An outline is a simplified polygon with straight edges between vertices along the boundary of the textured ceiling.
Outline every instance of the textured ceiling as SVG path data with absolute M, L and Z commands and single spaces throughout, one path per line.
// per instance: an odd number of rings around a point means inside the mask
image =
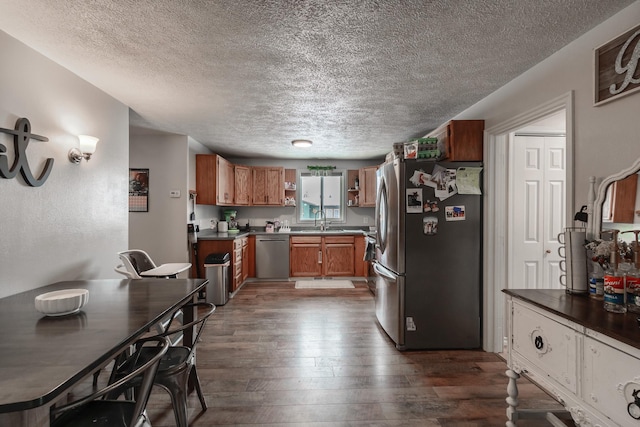
M 393 143 L 421 136 L 464 110 L 634 1 L 630 0 L 389 0 L 314 0 L 181 0 L 0 0 L 0 29 L 57 62 L 131 107 L 131 126 L 189 135 L 213 150 L 229 157 L 356 159 L 380 158 L 390 151 Z M 289 142 L 300 137 L 315 141 L 311 149 L 294 149 Z

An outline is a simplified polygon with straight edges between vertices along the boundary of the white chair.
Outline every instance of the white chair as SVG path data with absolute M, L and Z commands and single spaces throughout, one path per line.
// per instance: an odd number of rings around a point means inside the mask
M 115 271 L 131 279 L 141 279 L 145 277 L 168 278 L 176 278 L 178 274 L 191 268 L 192 263 L 168 263 L 157 266 L 145 251 L 137 249 L 133 249 L 117 253 L 122 263 L 115 267 Z
M 115 267 L 115 271 L 131 279 L 139 279 L 155 277 L 156 278 L 176 278 L 178 274 L 190 268 L 192 263 L 168 263 L 157 266 L 145 251 L 137 249 L 122 251 L 117 253 L 122 263 Z M 172 315 L 162 319 L 160 323 L 156 325 L 157 332 L 163 332 L 172 319 Z M 173 317 L 181 324 L 183 319 L 183 314 L 181 309 L 175 313 Z M 176 345 L 180 342 L 181 336 L 174 338 L 171 344 Z

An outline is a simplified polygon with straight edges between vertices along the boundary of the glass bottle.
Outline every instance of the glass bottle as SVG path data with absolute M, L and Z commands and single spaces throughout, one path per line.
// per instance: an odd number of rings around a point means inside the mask
M 610 267 L 604 272 L 604 306 L 605 310 L 615 313 L 626 313 L 627 309 L 626 304 L 626 298 L 624 274 L 619 268 L 618 262 L 617 245 L 616 245 L 611 255 L 611 262 Z
M 637 236 L 636 232 L 636 242 L 633 246 L 633 258 L 634 262 L 625 277 L 625 286 L 627 294 L 627 308 L 629 312 L 640 313 L 640 270 L 638 249 Z
M 589 296 L 596 299 L 603 299 L 604 289 L 604 271 L 599 263 L 594 262 L 593 269 L 590 275 L 589 282 Z
M 637 266 L 633 265 L 625 277 L 625 286 L 627 294 L 627 307 L 628 311 L 640 314 L 640 271 Z

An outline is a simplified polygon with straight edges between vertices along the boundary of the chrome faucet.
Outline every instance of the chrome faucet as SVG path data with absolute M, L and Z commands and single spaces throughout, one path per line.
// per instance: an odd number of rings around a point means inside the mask
M 314 219 L 314 227 L 318 226 L 317 225 L 318 213 L 320 214 L 320 230 L 325 232 L 326 228 L 326 215 L 325 211 L 321 209 L 320 211 L 315 212 Z M 324 223 L 323 221 L 324 218 Z

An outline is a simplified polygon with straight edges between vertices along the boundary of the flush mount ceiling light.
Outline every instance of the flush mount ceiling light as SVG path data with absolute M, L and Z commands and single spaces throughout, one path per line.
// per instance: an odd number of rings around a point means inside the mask
M 312 141 L 310 140 L 300 139 L 296 139 L 298 140 L 294 140 L 290 143 L 295 147 L 311 147 L 312 145 Z

